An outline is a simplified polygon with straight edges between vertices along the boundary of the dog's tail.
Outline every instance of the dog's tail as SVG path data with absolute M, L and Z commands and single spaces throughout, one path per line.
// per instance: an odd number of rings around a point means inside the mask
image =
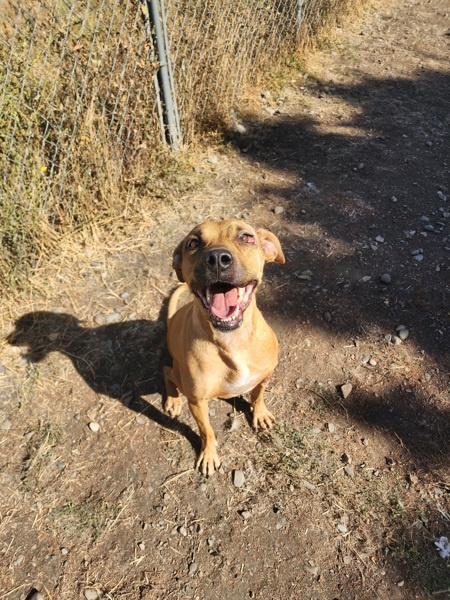
M 178 302 L 180 297 L 184 292 L 188 291 L 188 284 L 184 283 L 178 286 L 173 293 L 169 300 L 168 307 L 168 313 L 167 317 L 168 321 L 170 320 L 177 310 L 178 306 Z

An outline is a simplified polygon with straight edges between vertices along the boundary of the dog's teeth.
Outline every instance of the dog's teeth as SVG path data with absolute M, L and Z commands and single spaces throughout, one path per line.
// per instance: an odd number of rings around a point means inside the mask
M 238 290 L 238 298 L 239 302 L 241 302 L 243 298 L 245 292 L 245 288 L 241 287 L 239 287 Z
M 209 306 L 211 303 L 211 292 L 209 287 L 207 287 L 206 290 L 206 299 Z

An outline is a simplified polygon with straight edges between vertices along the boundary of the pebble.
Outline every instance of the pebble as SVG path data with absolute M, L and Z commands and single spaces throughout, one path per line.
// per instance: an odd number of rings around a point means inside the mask
M 387 342 L 391 342 L 392 340 L 392 335 L 390 334 L 386 334 L 384 337 L 384 338 Z
M 344 467 L 344 471 L 350 478 L 354 478 L 355 474 L 353 467 L 352 467 L 349 465 L 348 465 Z
M 327 311 L 327 312 L 324 313 L 323 317 L 327 322 L 331 322 L 332 321 L 332 317 L 331 313 Z
M 305 480 L 303 480 L 302 483 L 303 487 L 311 491 L 315 490 L 315 485 Z
M 421 221 L 425 223 L 429 223 L 430 220 L 429 217 L 425 216 L 422 216 L 420 219 Z
M 349 383 L 345 384 L 343 384 L 340 389 L 343 397 L 345 399 L 349 396 L 353 389 L 351 384 Z
M 184 537 L 187 537 L 187 530 L 185 526 L 180 526 L 178 529 L 178 533 Z
M 334 433 L 336 430 L 336 428 L 334 424 L 330 422 L 327 425 L 328 430 L 330 433 Z
M 438 190 L 437 193 L 438 197 L 443 201 L 447 201 L 447 196 L 440 190 Z
M 373 358 L 372 358 L 368 361 L 369 363 L 369 365 L 374 366 L 378 365 L 377 364 L 377 361 Z
M 406 340 L 409 336 L 409 330 L 405 328 L 398 332 L 398 336 L 402 341 Z
M 5 418 L 0 425 L 0 430 L 5 431 L 10 430 L 12 427 L 12 422 L 7 418 Z
M 94 318 L 94 322 L 98 325 L 100 326 L 105 324 L 106 321 L 105 316 L 105 315 L 98 313 L 100 314 L 95 315 Z
M 345 565 L 350 565 L 352 561 L 352 560 L 351 556 L 347 555 L 346 555 L 344 556 L 343 557 L 343 561 Z
M 396 196 L 391 196 L 390 200 L 392 201 L 390 202 L 396 203 L 398 200 Z
M 386 273 L 382 275 L 380 279 L 381 279 L 382 282 L 386 284 L 390 284 L 392 280 L 392 278 L 390 274 Z
M 65 463 L 61 461 L 58 461 L 55 463 L 57 468 L 60 469 L 64 469 L 65 467 Z
M 143 417 L 139 415 L 135 417 L 135 421 L 139 424 L 145 424 L 147 422 L 146 418 Z
M 311 429 L 311 433 L 317 435 L 323 432 L 322 431 L 319 427 L 314 427 Z
M 339 523 L 337 526 L 338 531 L 341 533 L 347 533 L 348 530 L 347 529 L 346 525 Z
M 233 483 L 235 487 L 240 488 L 244 485 L 245 481 L 245 476 L 242 470 L 234 470 L 233 473 Z
M 144 551 L 146 547 L 144 542 L 139 542 L 137 545 L 139 549 L 139 550 Z
M 194 573 L 196 573 L 198 568 L 197 563 L 193 562 L 191 562 L 191 564 L 189 566 L 189 575 L 194 575 Z
M 418 255 L 414 255 L 414 257 L 413 257 L 416 261 L 421 262 L 424 258 L 423 254 L 416 254 Z
M 94 421 L 93 421 L 88 424 L 89 429 L 93 432 L 97 434 L 100 430 L 100 424 Z
M 311 574 L 315 577 L 317 577 L 319 572 L 319 568 L 316 566 L 309 566 L 305 567 L 306 572 L 310 573 Z
M 421 248 L 417 249 L 415 249 L 410 252 L 410 254 L 411 256 L 415 256 L 421 254 L 423 254 L 423 249 Z
M 65 556 L 68 554 L 69 550 L 65 547 L 61 548 L 61 553 L 64 557 Z
M 377 237 L 376 235 L 375 241 L 379 243 L 384 243 L 385 239 L 383 236 L 379 235 Z
M 423 229 L 426 231 L 430 232 L 434 232 L 435 231 L 435 227 L 431 224 L 426 224 Z
M 121 318 L 121 314 L 117 312 L 115 312 L 110 314 L 105 317 L 105 322 L 106 324 L 110 324 L 118 322 Z
M 0 375 L 2 375 L 2 374 L 6 373 L 6 366 L 1 364 L 0 365 Z
M 401 338 L 398 336 L 394 335 L 393 337 L 392 335 L 392 343 L 395 345 L 400 345 L 402 342 Z
M 93 589 L 87 589 L 84 591 L 84 595 L 86 599 L 87 600 L 97 600 L 99 597 L 99 595 L 97 591 Z
M 276 215 L 282 214 L 284 212 L 284 208 L 282 206 L 278 206 L 276 207 L 275 207 L 273 212 L 274 212 L 275 216 Z

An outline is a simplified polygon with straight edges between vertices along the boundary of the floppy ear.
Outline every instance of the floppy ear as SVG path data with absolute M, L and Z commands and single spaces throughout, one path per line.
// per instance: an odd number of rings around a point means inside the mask
M 259 229 L 256 231 L 265 260 L 265 262 L 277 262 L 281 264 L 285 264 L 285 259 L 280 243 L 278 239 L 274 234 L 267 230 L 263 229 Z
M 182 251 L 184 240 L 175 248 L 173 255 L 172 266 L 175 271 L 180 282 L 184 282 L 185 281 L 182 274 Z

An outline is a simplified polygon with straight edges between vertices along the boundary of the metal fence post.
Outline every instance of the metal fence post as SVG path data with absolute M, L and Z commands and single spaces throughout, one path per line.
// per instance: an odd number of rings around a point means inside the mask
M 182 141 L 182 137 L 177 108 L 176 99 L 174 92 L 174 85 L 169 52 L 164 14 L 164 9 L 163 0 L 143 0 L 144 17 L 148 16 L 151 26 L 146 28 L 152 37 L 156 50 L 159 67 L 158 69 L 156 91 L 159 96 L 158 107 L 159 105 L 160 119 L 162 115 L 164 131 L 164 137 L 175 150 L 180 148 Z

